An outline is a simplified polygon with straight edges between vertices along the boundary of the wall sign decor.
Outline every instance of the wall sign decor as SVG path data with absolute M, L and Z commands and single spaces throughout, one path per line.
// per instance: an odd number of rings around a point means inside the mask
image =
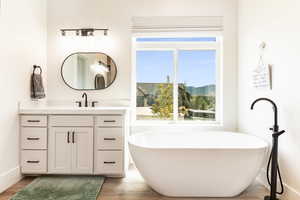
M 261 51 L 258 64 L 256 68 L 253 71 L 252 76 L 253 80 L 253 84 L 254 88 L 261 89 L 272 89 L 272 65 L 264 63 L 264 51 L 266 47 L 266 43 L 264 42 L 262 42 L 259 47 Z

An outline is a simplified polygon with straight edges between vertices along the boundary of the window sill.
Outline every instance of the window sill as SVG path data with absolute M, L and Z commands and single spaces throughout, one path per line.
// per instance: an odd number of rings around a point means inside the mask
M 199 121 L 144 121 L 140 120 L 142 121 L 136 121 L 131 124 L 131 126 L 136 127 L 147 127 L 152 126 L 156 127 L 161 126 L 170 126 L 174 127 L 179 126 L 177 127 L 184 126 L 190 126 L 197 127 L 195 126 L 202 127 L 222 127 L 223 125 L 223 123 L 216 121 L 203 121 L 205 122 Z

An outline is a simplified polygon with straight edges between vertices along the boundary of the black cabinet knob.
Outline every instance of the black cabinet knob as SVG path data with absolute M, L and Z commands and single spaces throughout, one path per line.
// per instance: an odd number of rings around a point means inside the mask
M 100 102 L 96 101 L 92 101 L 92 107 L 95 107 L 96 104 Z
M 78 107 L 82 107 L 82 102 L 80 101 L 76 101 L 76 104 L 78 104 Z

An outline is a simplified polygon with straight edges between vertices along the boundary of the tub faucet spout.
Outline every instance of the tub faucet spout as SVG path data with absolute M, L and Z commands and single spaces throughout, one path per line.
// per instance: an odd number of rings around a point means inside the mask
M 254 108 L 254 106 L 257 102 L 262 101 L 266 101 L 272 104 L 273 105 L 274 117 L 274 123 L 273 128 L 269 129 L 272 130 L 274 132 L 278 132 L 279 128 L 278 123 L 278 111 L 277 106 L 274 101 L 271 100 L 267 98 L 259 98 L 257 99 L 253 102 L 251 106 L 251 110 L 255 109 Z

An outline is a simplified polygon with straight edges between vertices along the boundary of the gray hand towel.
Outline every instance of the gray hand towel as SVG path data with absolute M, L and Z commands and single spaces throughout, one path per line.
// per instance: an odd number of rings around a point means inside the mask
M 33 71 L 32 75 L 31 76 L 31 98 L 34 99 L 40 99 L 45 98 L 46 95 L 45 94 L 43 83 L 42 74 L 37 74 Z
M 94 81 L 95 87 L 96 90 L 103 89 L 105 89 L 105 80 L 103 76 L 104 75 L 99 74 L 98 73 L 95 77 Z

